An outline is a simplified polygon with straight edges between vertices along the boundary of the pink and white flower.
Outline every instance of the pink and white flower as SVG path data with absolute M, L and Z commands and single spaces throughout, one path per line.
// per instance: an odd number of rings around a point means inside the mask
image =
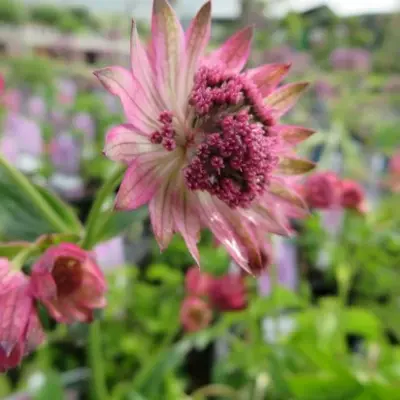
M 52 317 L 59 322 L 65 323 L 80 322 L 91 322 L 93 318 L 93 310 L 103 308 L 106 304 L 105 294 L 106 286 L 103 274 L 91 255 L 74 244 L 62 243 L 62 244 L 49 248 L 33 266 L 31 276 L 31 282 L 33 294 L 45 306 Z
M 314 133 L 306 128 L 280 124 L 278 119 L 292 107 L 307 83 L 295 83 L 277 87 L 289 68 L 288 64 L 272 64 L 242 72 L 250 52 L 252 29 L 246 28 L 236 33 L 218 49 L 209 54 L 205 53 L 210 34 L 211 18 L 211 1 L 205 2 L 185 33 L 167 0 L 153 0 L 152 39 L 146 48 L 139 39 L 135 21 L 132 25 L 131 46 L 131 68 L 111 67 L 94 72 L 109 92 L 120 97 L 128 122 L 114 128 L 108 133 L 104 152 L 110 160 L 126 163 L 128 167 L 116 200 L 116 209 L 133 210 L 148 203 L 154 233 L 161 249 L 165 249 L 176 232 L 181 234 L 196 262 L 200 263 L 197 243 L 202 228 L 209 228 L 238 264 L 248 272 L 261 271 L 262 257 L 251 225 L 255 223 L 263 230 L 288 235 L 287 212 L 304 214 L 304 203 L 287 185 L 287 176 L 303 174 L 313 168 L 313 163 L 295 157 L 294 147 Z
M 20 364 L 22 358 L 28 354 L 40 344 L 44 339 L 44 333 L 39 320 L 30 288 L 28 277 L 21 272 L 12 272 L 10 262 L 4 258 L 0 258 L 0 301 L 1 305 L 0 322 L 0 373 L 15 367 Z

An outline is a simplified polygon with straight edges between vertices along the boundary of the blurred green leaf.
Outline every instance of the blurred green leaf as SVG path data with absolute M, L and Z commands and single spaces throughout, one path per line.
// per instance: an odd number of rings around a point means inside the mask
M 61 376 L 57 372 L 53 371 L 48 371 L 45 375 L 43 384 L 40 387 L 38 391 L 34 394 L 33 398 L 36 400 L 47 400 L 64 399 L 64 391 L 62 383 Z

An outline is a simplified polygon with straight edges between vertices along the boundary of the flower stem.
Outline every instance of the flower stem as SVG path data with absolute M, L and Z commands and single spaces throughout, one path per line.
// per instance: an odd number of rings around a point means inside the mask
M 30 182 L 23 174 L 8 163 L 4 158 L 5 157 L 0 156 L 0 165 L 6 172 L 13 182 L 27 197 L 47 221 L 59 232 L 65 232 L 69 230 L 68 227 L 62 220 L 53 210 L 47 203 L 40 194 Z
M 106 400 L 108 397 L 105 379 L 105 375 L 103 359 L 101 349 L 102 344 L 101 341 L 101 337 L 100 320 L 94 320 L 89 328 L 88 347 L 88 351 L 89 361 L 91 368 L 91 380 L 93 384 L 93 387 L 91 387 L 92 395 L 93 400 Z
M 113 191 L 118 184 L 119 184 L 125 169 L 120 165 L 110 176 L 105 182 L 99 191 L 97 195 L 93 205 L 90 211 L 86 224 L 86 233 L 82 243 L 82 247 L 86 249 L 91 249 L 95 244 L 95 237 L 98 232 L 98 228 L 101 223 L 100 216 L 102 211 L 102 207 L 104 203 L 107 198 Z
M 96 320 L 89 326 L 88 346 L 87 350 L 88 358 L 88 362 L 91 368 L 91 377 L 93 384 L 92 389 L 91 387 L 93 400 L 106 400 L 108 396 L 105 378 L 105 373 L 102 352 L 102 344 L 100 324 L 100 320 Z M 88 217 L 86 224 L 86 228 L 85 235 L 82 242 L 82 248 L 89 250 L 96 244 L 96 235 L 98 232 L 98 227 L 101 223 L 100 218 L 102 207 L 105 201 L 119 183 L 124 171 L 124 167 L 118 167 L 104 183 L 97 195 Z

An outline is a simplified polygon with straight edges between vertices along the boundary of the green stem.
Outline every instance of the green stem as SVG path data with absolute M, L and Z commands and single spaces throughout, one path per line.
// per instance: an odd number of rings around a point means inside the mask
M 82 243 L 82 248 L 90 249 L 95 243 L 95 235 L 97 234 L 98 228 L 101 222 L 100 217 L 102 211 L 102 207 L 104 203 L 107 198 L 113 191 L 118 184 L 119 184 L 125 169 L 123 167 L 119 166 L 110 176 L 99 191 L 97 195 L 88 217 L 86 224 L 86 233 Z
M 101 336 L 100 321 L 96 320 L 92 322 L 89 328 L 88 347 L 88 351 L 89 361 L 91 368 L 91 380 L 93 384 L 92 391 L 92 396 L 93 400 L 106 400 L 108 397 L 107 389 L 105 379 L 105 375 L 104 364 L 101 349 L 102 344 L 101 341 Z
M 89 326 L 88 349 L 87 347 L 88 360 L 91 370 L 91 378 L 93 383 L 92 392 L 92 396 L 93 400 L 106 400 L 108 396 L 105 378 L 105 372 L 102 351 L 102 341 L 101 336 L 100 321 L 96 320 Z M 98 231 L 98 227 L 101 222 L 101 217 L 102 207 L 106 199 L 113 191 L 120 181 L 124 171 L 124 167 L 118 167 L 104 183 L 97 195 L 88 217 L 86 225 L 86 231 L 82 243 L 82 248 L 89 250 L 95 245 L 95 237 Z
M 27 197 L 42 215 L 57 231 L 62 232 L 68 231 L 68 226 L 64 224 L 62 220 L 48 205 L 41 195 L 24 175 L 12 166 L 0 155 L 0 165 L 6 172 L 12 180 L 18 187 Z

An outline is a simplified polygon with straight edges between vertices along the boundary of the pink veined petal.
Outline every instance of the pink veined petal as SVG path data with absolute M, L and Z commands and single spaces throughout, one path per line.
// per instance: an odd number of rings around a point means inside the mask
M 246 211 L 250 218 L 252 222 L 256 224 L 264 230 L 277 235 L 286 236 L 290 235 L 290 230 L 288 224 L 287 219 L 282 219 L 280 213 L 278 216 L 275 210 L 275 205 L 269 207 L 264 205 L 261 201 L 260 203 L 253 206 L 252 209 Z
M 234 210 L 229 209 L 226 205 L 221 202 L 217 201 L 207 194 L 201 193 L 199 196 L 199 211 L 204 225 L 208 226 L 216 238 L 227 250 L 235 262 L 247 272 L 251 274 L 255 271 L 262 269 L 262 263 L 260 251 L 253 233 L 248 228 L 244 219 L 242 219 L 240 213 Z
M 185 241 L 189 251 L 196 262 L 200 267 L 200 257 L 197 245 L 200 238 L 200 229 L 201 229 L 199 216 L 197 214 L 195 205 L 197 200 L 194 194 L 187 191 L 183 185 L 177 194 L 173 207 L 173 213 L 176 229 L 182 236 Z
M 29 295 L 27 289 L 27 280 L 22 273 L 16 273 L 11 275 L 9 286 L 9 290 L 1 293 L 0 296 L 1 311 L 0 318 L 0 345 L 9 356 L 14 347 L 23 337 L 32 309 L 32 299 Z
M 143 89 L 143 94 L 156 110 L 154 111 L 157 115 L 167 108 L 165 102 L 163 102 L 157 91 L 155 84 L 155 79 L 146 50 L 141 42 L 137 30 L 136 22 L 132 19 L 131 36 L 131 68 L 137 83 L 140 84 Z
M 125 112 L 128 121 L 134 124 L 144 132 L 149 134 L 153 131 L 158 129 L 158 122 L 154 119 L 157 117 L 143 96 L 141 88 L 135 80 L 131 72 L 121 67 L 114 66 L 101 69 L 94 72 L 95 75 L 109 92 L 114 95 L 119 97 Z
M 273 114 L 275 118 L 279 118 L 290 110 L 295 104 L 300 96 L 309 85 L 307 82 L 300 82 L 296 83 L 291 83 L 283 86 L 272 92 L 269 96 L 264 99 L 264 104 L 271 107 Z
M 286 75 L 290 68 L 290 64 L 268 64 L 252 69 L 248 70 L 247 75 L 252 79 L 254 83 L 258 88 L 262 96 L 264 97 L 270 94 L 277 86 Z
M 233 72 L 240 72 L 247 62 L 250 52 L 253 33 L 253 27 L 246 27 L 233 35 L 218 49 L 211 53 L 207 58 L 206 62 L 211 64 L 216 63 L 216 64 L 223 63 L 227 68 Z
M 202 7 L 192 21 L 185 35 L 186 43 L 186 59 L 187 63 L 185 96 L 188 96 L 192 87 L 195 73 L 209 41 L 211 29 L 211 1 L 207 1 Z
M 141 133 L 131 124 L 123 124 L 112 128 L 106 135 L 106 144 L 104 150 L 104 154 L 110 159 L 117 162 L 130 163 L 137 155 L 144 153 L 154 152 L 158 150 L 158 146 L 153 145 L 150 141 L 149 137 L 143 133 Z
M 31 289 L 34 297 L 40 299 L 51 299 L 57 296 L 57 289 L 56 284 L 50 272 L 51 271 L 35 274 L 31 281 Z
M 184 65 L 184 33 L 177 17 L 173 9 L 166 0 L 154 0 L 153 4 L 152 23 L 152 40 L 151 45 L 152 57 L 155 63 L 157 83 L 160 93 L 169 109 L 180 109 L 178 104 L 179 80 L 181 70 Z
M 45 340 L 45 334 L 36 311 L 31 313 L 27 329 L 26 338 L 25 349 L 25 354 L 29 354 L 31 352 L 36 348 Z
M 161 186 L 160 188 L 151 200 L 149 206 L 149 210 L 153 232 L 161 250 L 162 251 L 166 249 L 174 234 L 174 218 L 173 214 L 174 198 L 174 193 L 176 189 L 174 184 L 175 182 L 171 179 L 167 179 Z
M 294 146 L 301 143 L 315 133 L 315 131 L 301 126 L 289 125 L 277 125 L 272 128 L 273 132 L 274 130 L 283 140 L 285 145 L 290 146 Z
M 118 210 L 133 210 L 149 202 L 159 188 L 159 187 L 162 182 L 162 178 L 159 173 L 160 169 L 166 164 L 162 161 L 162 157 L 156 157 L 152 154 L 143 154 L 134 160 L 127 169 L 116 198 L 115 208 Z

